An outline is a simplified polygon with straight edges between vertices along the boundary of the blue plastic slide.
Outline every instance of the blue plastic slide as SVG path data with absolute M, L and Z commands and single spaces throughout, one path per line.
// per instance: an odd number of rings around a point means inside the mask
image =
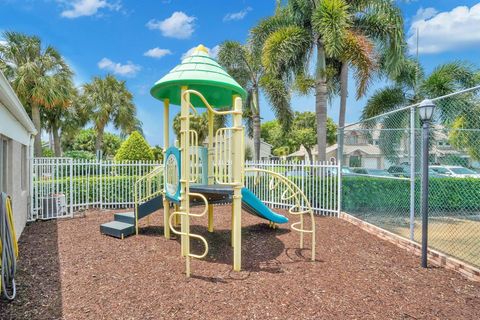
M 280 224 L 288 222 L 288 218 L 284 216 L 274 212 L 270 209 L 258 198 L 248 189 L 244 187 L 242 190 L 242 208 L 248 212 L 261 218 Z

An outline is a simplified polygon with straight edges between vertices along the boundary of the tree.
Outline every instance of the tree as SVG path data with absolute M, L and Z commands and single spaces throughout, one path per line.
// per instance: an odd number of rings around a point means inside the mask
M 370 118 L 405 106 L 417 103 L 426 98 L 433 98 L 472 87 L 480 82 L 476 77 L 477 71 L 470 63 L 457 61 L 446 63 L 436 67 L 430 75 L 426 76 L 421 66 L 412 59 L 405 59 L 400 68 L 400 72 L 393 77 L 393 83 L 387 87 L 377 90 L 368 100 L 362 112 L 362 119 L 366 120 Z M 478 102 L 473 93 L 466 93 L 446 98 L 436 102 L 442 124 L 450 128 L 465 128 L 465 124 L 462 119 L 472 119 L 473 123 L 466 126 L 470 128 L 477 128 L 480 121 L 476 121 L 479 117 L 475 111 L 479 109 Z M 397 160 L 397 151 L 404 135 L 404 130 L 381 130 L 379 146 L 390 161 Z M 408 112 L 398 112 L 375 120 L 367 121 L 365 126 L 372 127 L 380 122 L 384 128 L 408 128 L 409 118 Z M 454 144 L 463 140 L 458 135 L 453 138 Z
M 68 103 L 68 105 L 57 105 L 51 108 L 43 110 L 42 115 L 48 131 L 52 133 L 54 145 L 54 152 L 56 157 L 60 157 L 62 154 L 62 145 L 60 137 L 60 132 L 66 136 L 70 135 L 74 136 L 86 123 L 88 119 L 88 115 L 84 111 L 78 104 L 77 101 L 78 96 L 76 89 L 71 82 L 71 87 L 69 88 L 71 99 Z
M 154 155 L 152 151 L 150 146 L 140 133 L 135 130 L 122 144 L 117 152 L 115 156 L 115 161 L 134 160 L 154 160 Z
M 155 145 L 155 146 L 151 148 L 152 154 L 153 152 L 154 159 L 155 161 L 159 161 L 159 162 L 163 160 L 163 150 L 159 145 Z
M 293 121 L 290 132 L 284 132 L 276 120 L 265 122 L 262 126 L 262 137 L 266 142 L 271 144 L 273 149 L 273 153 L 279 156 L 288 154 L 299 149 L 303 144 L 311 161 L 313 159 L 312 150 L 317 141 L 316 139 L 317 129 L 315 113 L 311 112 L 295 112 Z M 336 136 L 337 126 L 331 118 L 327 118 L 327 142 L 330 146 L 336 142 Z
M 71 140 L 69 136 L 62 137 L 62 143 L 65 150 L 70 151 L 85 151 L 90 153 L 95 154 L 95 143 L 97 134 L 94 129 L 90 128 L 77 131 L 75 136 Z M 107 156 L 114 156 L 122 143 L 122 139 L 117 135 L 107 132 L 105 132 L 103 137 L 104 141 L 102 147 L 102 151 L 103 155 Z
M 336 59 L 344 63 L 342 95 L 345 99 L 343 106 L 346 100 L 347 63 L 355 68 L 359 84 L 358 92 L 364 92 L 374 65 L 372 40 L 366 37 L 375 35 L 375 41 L 380 40 L 396 45 L 387 48 L 385 57 L 389 57 L 395 51 L 401 51 L 402 44 L 397 41 L 389 41 L 392 36 L 396 36 L 403 30 L 397 28 L 401 23 L 401 16 L 389 0 L 366 1 L 321 0 L 288 0 L 286 6 L 282 7 L 278 4 L 276 14 L 272 17 L 265 19 L 252 30 L 253 42 L 258 46 L 262 46 L 262 61 L 268 72 L 272 74 L 277 81 L 283 82 L 286 88 L 293 87 L 298 91 L 306 94 L 313 89 L 315 93 L 316 121 L 318 126 L 317 135 L 318 151 L 320 160 L 325 160 L 327 140 L 326 132 L 327 114 L 328 76 L 332 73 L 327 66 L 328 58 Z M 309 76 L 309 69 L 312 57 L 316 57 L 315 66 L 315 75 Z M 386 22 L 392 23 L 393 27 L 386 28 Z M 381 14 L 382 19 L 375 16 Z M 381 21 L 381 25 L 374 24 Z
M 348 94 L 348 71 L 350 65 L 355 71 L 355 79 L 357 83 L 357 99 L 364 95 L 367 89 L 373 73 L 377 70 L 387 75 L 397 72 L 400 62 L 404 56 L 404 43 L 403 20 L 401 12 L 394 2 L 385 0 L 371 0 L 359 1 L 346 0 L 342 1 L 332 1 L 327 10 L 329 14 L 325 15 L 322 26 L 325 36 L 332 37 L 327 42 L 326 50 L 328 54 L 340 61 L 340 96 L 339 127 L 344 127 L 345 123 L 346 105 Z M 379 62 L 375 57 L 380 57 Z M 344 18 L 338 19 L 339 16 Z
M 124 134 L 128 134 L 139 129 L 141 123 L 136 117 L 136 108 L 133 102 L 133 96 L 127 88 L 125 82 L 117 80 L 113 75 L 107 75 L 105 78 L 95 77 L 91 83 L 83 84 L 83 94 L 81 98 L 82 103 L 88 111 L 94 124 L 94 128 L 97 133 L 95 144 L 95 153 L 102 149 L 104 137 L 104 130 L 108 123 L 112 122 L 115 128 L 119 130 Z
M 30 36 L 16 32 L 5 32 L 3 35 L 5 42 L 0 44 L 0 68 L 4 73 L 18 96 L 26 108 L 31 114 L 32 121 L 38 133 L 35 137 L 34 144 L 34 153 L 37 157 L 42 156 L 41 133 L 42 129 L 41 116 L 41 108 L 50 109 L 57 107 L 63 107 L 68 106 L 71 100 L 72 77 L 73 73 L 57 50 L 50 46 L 43 47 L 40 39 L 35 36 Z
M 261 130 L 260 105 L 260 89 L 265 92 L 267 97 L 270 101 L 273 110 L 279 120 L 287 128 L 292 118 L 292 112 L 290 106 L 287 102 L 289 97 L 286 90 L 280 94 L 274 92 L 275 84 L 270 81 L 271 77 L 266 74 L 261 61 L 261 48 L 253 48 L 251 43 L 246 45 L 240 43 L 235 41 L 226 41 L 220 45 L 220 49 L 218 55 L 218 61 L 227 71 L 242 87 L 246 89 L 248 94 L 245 103 L 245 111 L 244 116 L 247 120 L 247 129 L 254 142 L 254 159 L 259 162 L 260 156 L 260 135 Z
M 190 116 L 190 129 L 195 131 L 198 136 L 198 142 L 201 146 L 205 140 L 208 136 L 208 115 L 206 111 L 204 113 L 196 115 Z M 175 115 L 173 122 L 173 130 L 178 139 L 180 136 L 181 125 L 180 118 L 180 113 Z M 224 117 L 216 116 L 214 119 L 214 134 L 219 128 L 224 127 L 225 123 L 224 124 L 225 119 Z
M 265 122 L 261 125 L 261 138 L 266 142 L 272 145 L 272 148 L 275 149 L 286 145 L 285 131 L 283 129 L 278 120 L 273 120 Z

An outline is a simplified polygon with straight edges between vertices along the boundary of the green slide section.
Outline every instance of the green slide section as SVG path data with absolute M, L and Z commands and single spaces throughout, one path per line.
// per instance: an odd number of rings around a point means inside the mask
M 279 224 L 287 223 L 289 221 L 287 217 L 274 212 L 269 208 L 257 197 L 250 190 L 246 188 L 242 188 L 242 208 L 248 212 L 259 217 L 273 222 Z

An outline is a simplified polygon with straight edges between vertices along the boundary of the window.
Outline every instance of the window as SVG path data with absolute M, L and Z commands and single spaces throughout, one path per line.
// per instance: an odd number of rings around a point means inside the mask
M 22 145 L 21 150 L 21 187 L 22 191 L 25 191 L 27 188 L 28 183 L 27 182 L 28 175 L 27 168 L 27 161 L 28 163 L 27 154 L 27 147 L 24 145 Z

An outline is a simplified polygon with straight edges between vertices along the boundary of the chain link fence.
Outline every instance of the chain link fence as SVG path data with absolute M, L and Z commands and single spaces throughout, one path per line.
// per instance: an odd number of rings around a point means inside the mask
M 421 242 L 420 188 L 421 174 L 422 126 L 418 112 L 418 103 L 410 106 L 392 111 L 345 127 L 339 132 L 339 157 L 342 163 L 342 210 L 359 218 L 382 228 L 417 242 Z M 429 247 L 457 258 L 480 268 L 480 88 L 476 87 L 449 95 L 432 99 L 436 105 L 429 132 L 429 241 Z

